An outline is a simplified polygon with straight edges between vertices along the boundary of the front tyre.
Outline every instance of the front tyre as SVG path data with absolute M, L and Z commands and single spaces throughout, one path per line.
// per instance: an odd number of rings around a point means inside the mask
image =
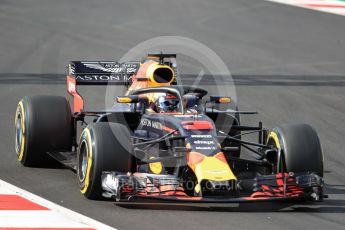
M 100 122 L 92 124 L 85 128 L 81 134 L 77 160 L 78 162 L 77 171 L 79 184 L 81 193 L 89 199 L 100 199 L 102 196 L 102 190 L 101 177 L 103 171 L 113 171 L 125 173 L 132 171 L 132 165 L 133 167 L 132 158 L 133 148 L 130 133 L 127 127 L 121 124 L 115 123 Z
M 323 156 L 320 141 L 314 128 L 306 124 L 291 124 L 287 125 L 282 125 L 273 129 L 269 134 L 268 138 L 267 145 L 275 147 L 278 151 L 278 156 L 270 158 L 276 162 L 276 172 L 313 172 L 322 177 L 323 175 Z

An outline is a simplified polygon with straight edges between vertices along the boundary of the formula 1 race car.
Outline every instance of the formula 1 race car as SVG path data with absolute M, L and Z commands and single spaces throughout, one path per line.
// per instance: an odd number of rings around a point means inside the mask
M 18 159 L 24 166 L 33 167 L 47 166 L 59 162 L 75 171 L 77 174 L 81 193 L 90 199 L 111 198 L 119 202 L 132 202 L 215 203 L 231 203 L 286 200 L 301 201 L 322 201 L 325 196 L 323 192 L 323 155 L 318 135 L 312 127 L 306 124 L 281 125 L 271 130 L 263 128 L 261 121 L 258 126 L 247 126 L 240 124 L 240 114 L 256 114 L 256 112 L 220 109 L 220 105 L 233 104 L 232 98 L 219 96 L 207 96 L 208 91 L 202 88 L 177 84 L 179 77 L 174 54 L 150 54 L 140 62 L 70 62 L 67 78 L 68 98 L 44 95 L 36 96 L 26 96 L 19 102 L 15 117 L 15 147 Z M 77 85 L 124 85 L 128 88 L 125 94 L 114 99 L 114 106 L 110 109 L 95 111 L 84 110 L 84 100 L 77 90 Z M 245 149 L 257 155 L 256 160 L 241 158 L 241 152 Z M 258 142 L 243 140 L 242 135 L 258 133 Z M 88 118 L 93 118 L 92 122 L 86 123 Z

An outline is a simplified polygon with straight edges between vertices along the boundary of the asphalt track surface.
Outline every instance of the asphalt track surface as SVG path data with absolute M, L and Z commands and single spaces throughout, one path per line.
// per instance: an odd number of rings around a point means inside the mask
M 295 229 L 344 229 L 345 195 L 345 155 L 344 151 L 345 131 L 345 17 L 258 0 L 215 0 L 211 1 L 197 0 L 170 1 L 154 0 L 130 1 L 91 0 L 77 1 L 64 0 L 56 1 L 31 1 L 1 0 L 0 5 L 0 129 L 0 178 L 22 188 L 76 211 L 120 229 Z M 223 59 L 233 74 L 240 108 L 258 110 L 261 114 L 256 118 L 243 119 L 249 123 L 260 119 L 270 128 L 281 123 L 306 122 L 314 126 L 319 134 L 324 149 L 326 192 L 330 197 L 325 202 L 315 205 L 299 205 L 281 209 L 273 205 L 264 204 L 237 208 L 200 209 L 157 207 L 150 209 L 137 209 L 116 206 L 113 202 L 87 200 L 79 193 L 75 176 L 70 170 L 58 169 L 24 168 L 16 160 L 14 149 L 14 114 L 18 100 L 25 95 L 44 94 L 65 95 L 64 74 L 68 60 L 112 60 L 122 56 L 126 51 L 144 40 L 161 35 L 175 35 L 189 37 L 207 45 Z M 103 100 L 103 96 L 91 89 L 86 89 L 87 93 L 97 100 Z M 186 64 L 186 72 L 191 75 L 194 69 Z

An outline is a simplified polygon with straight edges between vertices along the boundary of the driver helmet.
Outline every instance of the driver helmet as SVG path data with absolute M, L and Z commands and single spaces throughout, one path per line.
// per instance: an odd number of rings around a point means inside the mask
M 170 112 L 177 112 L 177 106 L 179 102 L 177 98 L 173 95 L 169 94 L 164 94 L 159 96 L 156 102 L 156 106 L 157 112 L 161 113 Z

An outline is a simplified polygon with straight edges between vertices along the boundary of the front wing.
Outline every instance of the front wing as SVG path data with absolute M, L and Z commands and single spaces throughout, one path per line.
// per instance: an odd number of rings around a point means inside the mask
M 171 175 L 161 175 L 142 173 L 138 173 L 131 175 L 126 175 L 113 172 L 103 172 L 102 179 L 103 196 L 109 198 L 114 198 L 117 202 L 134 203 L 164 203 L 187 204 L 213 204 L 263 202 L 296 201 L 322 201 L 324 197 L 323 190 L 323 179 L 319 176 L 313 173 L 281 173 L 273 175 L 261 175 L 256 177 L 253 181 L 252 191 L 244 191 L 239 184 L 228 194 L 216 195 L 205 197 L 199 196 L 195 197 L 186 195 L 179 179 Z

